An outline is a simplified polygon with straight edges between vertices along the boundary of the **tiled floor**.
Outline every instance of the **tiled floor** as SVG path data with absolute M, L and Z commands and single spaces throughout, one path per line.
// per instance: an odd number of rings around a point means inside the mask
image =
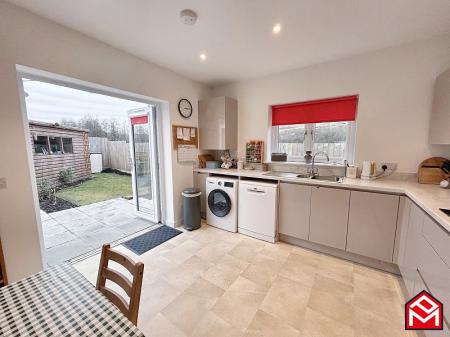
M 47 263 L 50 265 L 55 265 L 83 254 L 100 247 L 106 242 L 112 242 L 136 232 L 155 225 L 149 221 L 136 216 L 132 202 L 122 198 L 117 198 L 101 202 L 52 213 L 46 213 L 41 210 L 41 216 L 46 254 Z
M 415 336 L 404 331 L 403 310 L 404 301 L 400 292 L 399 280 L 396 276 L 335 258 L 282 243 L 272 244 L 252 239 L 242 235 L 227 232 L 204 225 L 200 230 L 185 233 L 140 256 L 135 255 L 120 245 L 118 249 L 145 263 L 145 268 L 138 326 L 147 336 L 158 337 L 236 337 L 240 336 L 251 337 L 263 336 L 272 337 L 331 337 L 335 336 L 350 337 L 378 337 Z M 76 268 L 95 284 L 99 255 L 76 264 Z

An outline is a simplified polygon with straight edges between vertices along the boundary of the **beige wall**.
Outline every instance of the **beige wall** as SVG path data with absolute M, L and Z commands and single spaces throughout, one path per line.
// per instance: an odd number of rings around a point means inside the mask
M 176 223 L 180 221 L 182 212 L 180 194 L 183 188 L 192 184 L 192 165 L 182 166 L 177 163 L 175 154 L 170 148 L 171 139 L 168 135 L 170 123 L 197 125 L 197 99 L 208 97 L 210 93 L 209 88 L 178 75 L 168 70 L 146 62 L 114 48 L 6 3 L 0 0 L 0 176 L 7 179 L 8 186 L 6 190 L 0 190 L 0 233 L 3 245 L 9 279 L 14 281 L 42 269 L 42 264 L 38 220 L 35 216 L 36 212 L 29 169 L 31 155 L 27 152 L 26 135 L 27 127 L 21 112 L 19 91 L 16 78 L 16 64 L 27 66 L 131 92 L 164 100 L 168 102 L 164 107 L 170 109 L 170 116 L 164 116 L 166 136 L 164 144 L 172 156 L 164 161 L 166 177 L 166 187 L 170 187 L 166 203 L 169 209 L 168 223 Z M 194 104 L 194 116 L 188 122 L 180 118 L 177 112 L 177 100 L 182 97 L 187 97 Z
M 227 95 L 236 98 L 239 103 L 239 149 L 241 154 L 244 150 L 245 142 L 251 139 L 267 139 L 269 105 L 353 94 L 360 94 L 357 120 L 356 161 L 360 163 L 364 160 L 386 161 L 399 163 L 398 170 L 404 172 L 416 172 L 418 164 L 424 159 L 433 155 L 442 155 L 450 157 L 450 146 L 432 146 L 428 144 L 428 133 L 432 99 L 432 91 L 435 78 L 450 66 L 450 36 L 383 50 L 341 60 L 289 71 L 261 78 L 235 83 L 214 88 L 213 96 Z

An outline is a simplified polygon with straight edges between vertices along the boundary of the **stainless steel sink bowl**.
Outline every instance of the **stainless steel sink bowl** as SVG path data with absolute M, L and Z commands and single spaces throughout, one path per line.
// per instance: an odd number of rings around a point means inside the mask
M 273 171 L 268 171 L 270 172 L 263 173 L 263 175 L 268 176 L 276 177 L 289 178 L 296 178 L 298 174 L 289 172 Z
M 339 176 L 325 176 L 316 175 L 311 177 L 311 179 L 317 180 L 320 181 L 327 181 L 341 183 L 343 182 L 343 177 Z
M 297 174 L 296 177 L 299 178 L 304 178 L 305 179 L 310 178 L 308 174 Z

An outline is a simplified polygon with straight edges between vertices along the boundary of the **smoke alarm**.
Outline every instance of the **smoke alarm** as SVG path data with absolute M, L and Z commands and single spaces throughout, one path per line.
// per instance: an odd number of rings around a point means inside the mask
M 189 9 L 186 9 L 181 11 L 180 16 L 181 22 L 187 25 L 193 25 L 196 23 L 197 19 L 197 15 L 194 11 Z

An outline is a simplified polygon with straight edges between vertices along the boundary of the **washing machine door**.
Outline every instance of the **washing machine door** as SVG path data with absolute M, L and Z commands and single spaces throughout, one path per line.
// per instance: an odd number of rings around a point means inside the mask
M 232 206 L 231 204 L 231 200 L 229 196 L 225 191 L 218 189 L 214 189 L 209 193 L 208 198 L 208 206 L 211 211 L 215 216 L 220 217 L 225 217 L 230 211 Z

